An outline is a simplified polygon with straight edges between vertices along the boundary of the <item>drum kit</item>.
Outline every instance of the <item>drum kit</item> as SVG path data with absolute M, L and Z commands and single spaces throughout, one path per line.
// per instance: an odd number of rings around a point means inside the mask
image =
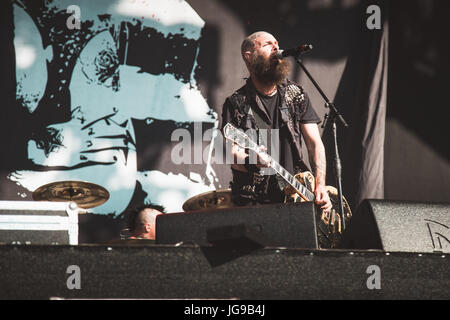
M 84 181 L 59 181 L 47 184 L 36 189 L 32 195 L 34 201 L 40 201 L 75 202 L 79 208 L 86 209 L 96 207 L 106 202 L 109 198 L 109 192 L 101 186 L 96 184 Z M 231 199 L 231 189 L 220 189 L 203 193 L 195 196 L 185 201 L 182 207 L 185 212 L 190 211 L 206 209 L 210 209 L 229 208 L 233 206 Z M 80 213 L 84 212 L 81 209 Z

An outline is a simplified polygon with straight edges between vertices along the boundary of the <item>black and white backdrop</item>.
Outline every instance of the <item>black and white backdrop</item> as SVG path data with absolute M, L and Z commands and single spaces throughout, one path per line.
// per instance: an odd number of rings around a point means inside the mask
M 302 60 L 328 96 L 342 112 L 350 127 L 338 126 L 339 147 L 343 168 L 343 191 L 353 210 L 366 198 L 449 202 L 450 181 L 449 150 L 445 132 L 448 100 L 444 86 L 448 83 L 449 67 L 445 1 L 436 1 L 292 0 L 275 1 L 199 0 L 53 0 L 2 0 L 0 38 L 1 89 L 0 129 L 0 200 L 32 200 L 32 192 L 38 187 L 50 182 L 65 180 L 85 180 L 101 185 L 110 192 L 110 200 L 80 218 L 80 241 L 93 242 L 118 237 L 122 214 L 129 207 L 148 202 L 164 205 L 168 212 L 179 212 L 184 201 L 199 193 L 228 187 L 231 175 L 228 167 L 215 158 L 213 129 L 219 126 L 221 109 L 225 98 L 242 85 L 247 73 L 240 56 L 240 43 L 247 34 L 264 29 L 277 37 L 282 49 L 310 42 L 315 49 Z M 319 94 L 297 65 L 292 61 L 291 78 L 305 87 L 319 116 L 323 118 L 327 111 Z M 327 148 L 329 169 L 327 182 L 333 186 L 330 130 L 326 127 L 320 131 Z M 367 10 L 373 4 L 380 9 L 379 28 L 369 29 L 366 22 L 373 14 Z M 175 159 L 182 139 L 191 147 L 181 162 Z M 199 148 L 202 156 L 198 160 L 195 148 Z

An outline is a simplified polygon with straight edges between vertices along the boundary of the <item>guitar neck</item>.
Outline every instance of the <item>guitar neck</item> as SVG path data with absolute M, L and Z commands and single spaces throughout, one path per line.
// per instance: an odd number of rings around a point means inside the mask
M 308 201 L 314 201 L 315 197 L 313 193 L 309 190 L 275 160 L 271 156 L 267 154 L 269 158 L 270 162 L 270 167 L 274 170 L 288 183 L 294 188 L 301 197 Z M 252 150 L 259 155 L 263 154 L 262 153 L 257 143 L 251 139 L 245 134 L 228 122 L 224 127 L 224 133 L 226 138 L 236 143 L 244 148 L 248 148 Z
M 288 171 L 269 155 L 270 163 L 270 167 L 274 170 L 288 183 L 307 201 L 314 201 L 315 197 L 313 193 L 309 190 L 302 184 Z M 249 147 L 258 154 L 262 154 L 258 150 L 258 145 L 252 141 Z
M 272 169 L 273 169 L 287 182 L 304 198 L 308 201 L 314 201 L 315 197 L 313 193 L 309 190 L 302 184 L 291 174 L 277 162 L 272 158 L 270 157 L 271 161 L 270 165 Z

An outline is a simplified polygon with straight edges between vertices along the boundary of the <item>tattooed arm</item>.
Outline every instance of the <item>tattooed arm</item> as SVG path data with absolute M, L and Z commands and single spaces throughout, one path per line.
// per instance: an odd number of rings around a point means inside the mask
M 301 128 L 308 152 L 309 161 L 315 178 L 315 202 L 325 210 L 330 210 L 332 205 L 325 186 L 326 176 L 326 164 L 325 149 L 321 139 L 317 124 L 313 123 L 308 123 L 306 124 L 301 124 Z

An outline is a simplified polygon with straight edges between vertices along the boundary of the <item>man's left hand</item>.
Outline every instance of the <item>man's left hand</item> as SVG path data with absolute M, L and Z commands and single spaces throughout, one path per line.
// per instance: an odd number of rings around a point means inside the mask
M 325 211 L 330 211 L 332 207 L 332 204 L 325 186 L 319 185 L 321 186 L 317 186 L 314 193 L 315 193 L 315 203 L 320 206 L 321 209 Z

